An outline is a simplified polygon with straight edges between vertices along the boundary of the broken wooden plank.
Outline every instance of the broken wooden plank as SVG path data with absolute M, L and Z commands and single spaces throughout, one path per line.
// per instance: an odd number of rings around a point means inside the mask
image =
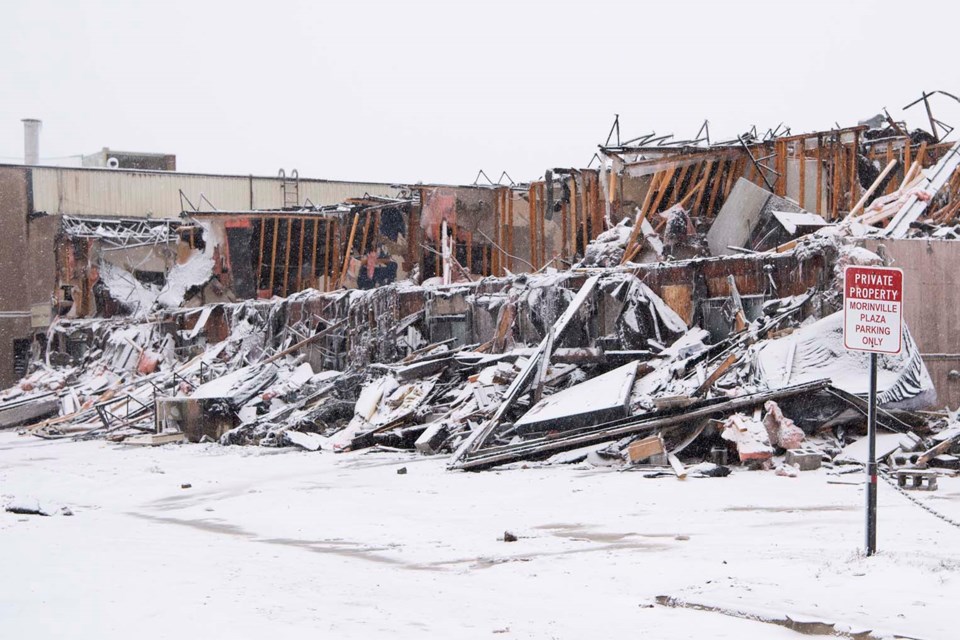
M 441 447 L 448 437 L 450 432 L 447 422 L 439 420 L 429 425 L 421 435 L 415 440 L 415 447 L 418 452 L 427 455 L 433 455 L 439 452 Z
M 735 331 L 738 333 L 743 331 L 747 325 L 745 314 L 742 302 L 736 283 L 734 275 L 728 275 L 727 279 L 730 290 L 730 294 L 734 304 L 734 311 Z
M 633 227 L 626 243 L 624 249 L 620 264 L 625 264 L 634 253 L 633 248 L 641 231 L 642 223 L 645 219 L 646 213 L 645 207 L 637 210 L 637 213 Z
M 172 432 L 170 433 L 163 433 L 141 434 L 128 437 L 122 440 L 122 444 L 136 446 L 160 446 L 173 443 L 181 443 L 186 441 L 186 435 L 181 432 Z
M 648 215 L 656 213 L 668 189 L 676 171 L 677 166 L 674 164 L 668 168 L 659 184 L 658 192 L 656 197 L 652 203 L 650 209 L 646 212 Z
M 843 221 L 850 221 L 857 217 L 862 211 L 867 201 L 874 192 L 882 183 L 897 164 L 897 160 L 894 159 L 889 162 L 861 198 L 851 210 Z
M 950 450 L 955 443 L 960 442 L 960 434 L 958 434 L 950 438 L 949 438 L 927 450 L 917 459 L 917 465 L 925 465 L 932 459 L 937 456 Z
M 957 141 L 937 163 L 934 167 L 930 168 L 918 187 L 932 196 L 936 195 L 952 175 L 954 171 L 960 164 L 960 141 Z M 931 198 L 922 201 L 915 193 L 907 201 L 896 214 L 886 228 L 881 232 L 882 236 L 895 238 L 904 237 L 912 222 L 918 219 L 926 209 Z
M 730 353 L 712 373 L 708 375 L 702 384 L 693 392 L 692 396 L 699 396 L 703 394 L 738 361 L 740 356 L 736 353 Z
M 666 449 L 661 434 L 655 434 L 638 440 L 627 446 L 627 454 L 628 460 L 632 463 L 639 463 L 653 456 L 666 453 Z
M 352 248 L 355 236 L 360 215 L 358 211 L 354 216 L 353 222 L 346 247 L 344 251 L 344 258 L 341 270 L 336 281 L 336 287 L 339 288 L 342 284 L 347 272 L 350 258 L 352 254 Z
M 543 394 L 543 388 L 549 366 L 553 348 L 553 331 L 547 333 L 547 343 L 540 358 L 540 365 L 536 370 L 532 384 L 533 390 L 533 402 L 539 402 Z
M 678 479 L 683 480 L 687 478 L 687 472 L 682 462 L 673 454 L 671 453 L 667 455 L 667 459 L 674 473 L 677 475 Z

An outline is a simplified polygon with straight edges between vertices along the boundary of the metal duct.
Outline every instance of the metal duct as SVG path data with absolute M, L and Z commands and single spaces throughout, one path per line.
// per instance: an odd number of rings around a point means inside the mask
M 22 119 L 24 127 L 24 164 L 29 165 L 39 165 L 39 136 L 42 123 L 40 119 Z

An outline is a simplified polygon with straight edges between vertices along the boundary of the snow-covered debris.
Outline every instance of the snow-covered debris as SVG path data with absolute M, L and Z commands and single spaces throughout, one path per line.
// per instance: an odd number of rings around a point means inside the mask
M 576 271 L 526 275 L 436 289 L 403 283 L 366 291 L 300 294 L 284 299 L 159 312 L 158 321 L 135 318 L 60 322 L 52 333 L 86 345 L 63 366 L 39 366 L 23 385 L 6 393 L 8 404 L 43 387 L 56 398 L 57 415 L 29 429 L 40 437 L 107 437 L 118 440 L 155 431 L 158 444 L 176 436 L 231 445 L 291 446 L 312 451 L 346 451 L 376 446 L 411 450 L 430 455 L 457 452 L 483 434 L 483 442 L 468 463 L 478 469 L 510 461 L 581 460 L 625 466 L 629 444 L 659 433 L 669 454 L 723 444 L 712 420 L 766 408 L 767 447 L 778 451 L 798 445 L 805 437 L 795 421 L 811 433 L 848 406 L 828 394 L 806 406 L 792 399 L 825 392 L 827 370 L 841 360 L 832 356 L 817 359 L 833 341 L 816 315 L 818 291 L 769 299 L 745 329 L 719 339 L 698 325 L 703 320 L 697 312 L 681 317 L 685 285 L 660 283 L 662 265 L 639 276 L 633 267 L 595 270 L 587 276 Z M 900 378 L 915 359 L 889 362 L 888 372 Z M 832 382 L 843 389 L 846 377 L 837 373 Z M 807 240 L 832 247 L 840 240 Z M 677 268 L 667 283 L 687 273 Z M 706 262 L 711 270 L 725 263 Z
M 722 435 L 723 439 L 735 443 L 740 461 L 745 462 L 753 460 L 768 460 L 773 456 L 774 450 L 771 445 L 766 428 L 761 421 L 741 413 L 735 413 L 724 421 Z
M 40 501 L 33 497 L 25 497 L 16 497 L 7 501 L 4 507 L 4 511 L 15 514 L 24 515 L 56 516 L 54 515 L 72 516 L 73 512 L 69 507 L 65 506 L 57 507 Z
M 629 221 L 626 217 L 615 226 L 599 234 L 588 246 L 585 257 L 577 266 L 582 267 L 611 267 L 619 265 L 623 259 L 627 243 L 631 236 L 634 227 L 628 225 Z
M 111 297 L 123 306 L 135 317 L 144 317 L 158 307 L 176 308 L 182 305 L 187 291 L 192 288 L 202 286 L 212 277 L 214 267 L 211 243 L 205 252 L 197 251 L 184 263 L 174 265 L 168 274 L 166 282 L 163 286 L 141 282 L 133 274 L 118 266 L 104 262 L 99 269 L 101 279 L 109 291 Z
M 755 348 L 755 371 L 757 381 L 771 389 L 828 378 L 834 386 L 853 394 L 864 395 L 868 392 L 869 353 L 848 351 L 843 344 L 843 314 L 838 312 L 798 329 L 789 335 L 773 340 L 762 341 Z M 878 359 L 878 403 L 888 405 L 904 408 L 928 406 L 933 392 L 933 385 L 919 352 L 906 326 L 903 326 L 903 351 L 894 355 L 881 355 Z

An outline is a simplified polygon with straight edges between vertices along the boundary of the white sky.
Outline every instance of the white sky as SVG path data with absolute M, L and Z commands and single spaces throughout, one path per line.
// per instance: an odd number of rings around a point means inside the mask
M 116 149 L 176 153 L 180 171 L 274 175 L 280 167 L 297 168 L 302 176 L 357 180 L 471 183 L 481 167 L 495 180 L 504 169 L 517 181 L 539 177 L 548 166 L 585 166 L 610 127 L 614 113 L 620 113 L 624 138 L 652 131 L 690 138 L 708 117 L 714 139 L 737 134 L 755 123 L 762 131 L 783 121 L 799 132 L 852 124 L 887 107 L 895 117 L 923 90 L 942 89 L 960 95 L 960 72 L 955 45 L 960 6 L 957 2 L 818 1 L 616 2 L 604 0 L 537 2 L 379 2 L 351 0 L 340 2 L 63 1 L 3 0 L 0 15 L 0 163 L 23 158 L 21 117 L 42 118 L 41 159 L 88 153 L 106 146 Z M 939 97 L 934 114 L 960 128 L 960 106 Z M 906 113 L 912 125 L 926 122 L 921 106 Z

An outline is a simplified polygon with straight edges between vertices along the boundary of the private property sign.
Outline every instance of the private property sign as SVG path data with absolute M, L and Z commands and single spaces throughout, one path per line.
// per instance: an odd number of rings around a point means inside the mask
M 867 352 L 895 354 L 900 352 L 902 335 L 903 275 L 901 270 L 896 268 L 849 266 L 844 270 L 844 344 L 847 349 Z

